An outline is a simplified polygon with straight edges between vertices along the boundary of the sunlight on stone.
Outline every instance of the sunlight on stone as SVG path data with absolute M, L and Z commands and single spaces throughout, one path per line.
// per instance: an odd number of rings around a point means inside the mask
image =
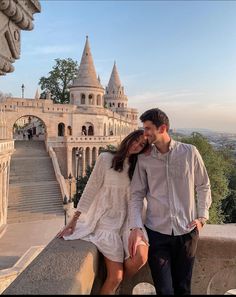
M 132 294 L 135 295 L 156 295 L 156 292 L 154 286 L 148 283 L 143 283 L 145 282 L 141 283 L 140 283 L 134 287 Z

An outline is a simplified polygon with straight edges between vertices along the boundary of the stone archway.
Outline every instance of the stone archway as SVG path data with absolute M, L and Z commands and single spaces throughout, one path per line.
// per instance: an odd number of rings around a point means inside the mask
M 13 139 L 18 140 L 45 140 L 45 137 L 47 133 L 46 128 L 46 126 L 43 120 L 37 116 L 30 114 L 25 114 L 27 115 L 20 116 L 14 123 L 12 127 L 12 133 Z

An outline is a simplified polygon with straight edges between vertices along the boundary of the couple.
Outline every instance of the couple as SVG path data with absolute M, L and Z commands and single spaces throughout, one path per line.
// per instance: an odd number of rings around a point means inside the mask
M 154 108 L 143 113 L 140 118 L 143 124 L 144 131 L 138 130 L 131 133 L 123 140 L 115 153 L 107 152 L 100 154 L 72 219 L 57 236 L 68 240 L 81 239 L 93 242 L 104 256 L 107 272 L 107 276 L 99 294 L 114 294 L 124 276 L 131 277 L 148 261 L 157 294 L 165 295 L 172 294 L 191 294 L 191 279 L 199 232 L 209 217 L 208 211 L 211 203 L 211 195 L 209 179 L 202 159 L 198 151 L 194 146 L 174 141 L 168 134 L 169 126 L 169 120 L 166 114 L 158 108 Z M 142 214 L 144 197 L 147 199 L 147 208 L 145 222 L 143 223 Z

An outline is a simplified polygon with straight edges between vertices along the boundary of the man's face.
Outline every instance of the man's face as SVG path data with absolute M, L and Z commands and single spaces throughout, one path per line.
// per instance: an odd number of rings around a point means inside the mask
M 162 127 L 157 128 L 153 123 L 153 122 L 148 120 L 143 123 L 144 131 L 144 135 L 146 139 L 147 139 L 149 144 L 154 144 L 160 140 L 161 135 L 160 128 Z

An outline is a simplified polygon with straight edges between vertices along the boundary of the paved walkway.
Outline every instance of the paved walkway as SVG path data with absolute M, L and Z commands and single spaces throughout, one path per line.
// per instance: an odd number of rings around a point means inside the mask
M 0 270 L 12 267 L 19 259 L 30 247 L 35 246 L 46 246 L 55 236 L 64 225 L 64 216 L 58 218 L 47 220 L 36 221 L 10 224 L 7 226 L 5 231 L 0 239 Z

